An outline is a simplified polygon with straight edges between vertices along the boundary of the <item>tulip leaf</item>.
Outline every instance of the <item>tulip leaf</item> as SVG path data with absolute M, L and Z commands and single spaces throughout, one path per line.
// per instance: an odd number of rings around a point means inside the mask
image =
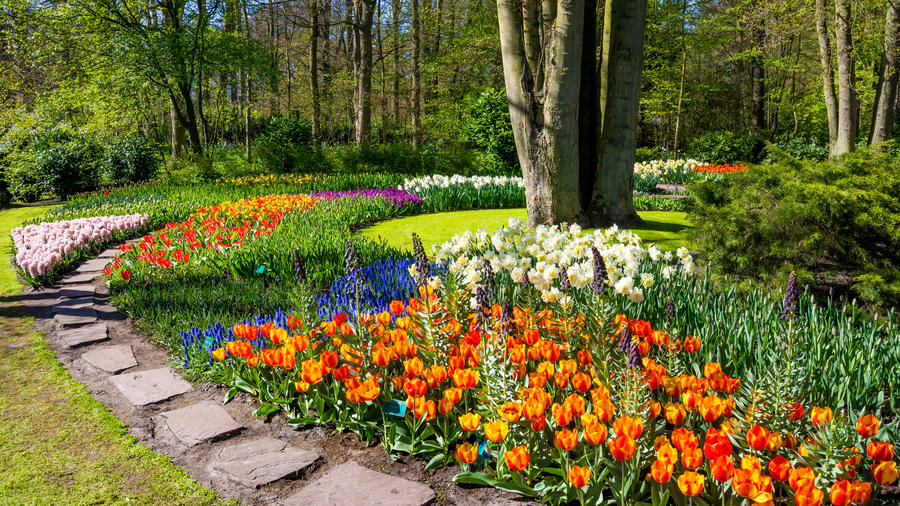
M 236 395 L 238 391 L 238 388 L 234 387 L 232 387 L 226 394 L 223 400 L 223 404 L 227 404 L 233 400 L 233 399 Z
M 262 418 L 268 416 L 281 410 L 276 406 L 268 404 L 264 404 L 253 413 L 255 417 Z
M 482 473 L 476 472 L 462 472 L 457 474 L 453 477 L 452 481 L 459 483 L 463 483 L 490 486 L 495 486 L 498 481 Z
M 426 465 L 425 470 L 435 469 L 440 467 L 447 458 L 446 454 L 441 453 L 432 457 Z

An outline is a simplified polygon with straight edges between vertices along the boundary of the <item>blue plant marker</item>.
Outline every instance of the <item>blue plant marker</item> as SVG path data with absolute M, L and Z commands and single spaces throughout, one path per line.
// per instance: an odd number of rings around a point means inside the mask
M 401 417 L 405 416 L 406 407 L 405 403 L 403 403 L 397 400 L 390 400 L 384 403 L 383 412 L 386 414 Z
M 215 338 L 212 334 L 206 337 L 207 338 L 203 341 L 202 345 L 204 349 L 210 349 L 213 344 L 215 340 Z
M 265 265 L 260 265 L 255 269 L 256 274 L 264 274 L 266 267 Z
M 479 437 L 477 442 L 478 448 L 478 454 L 477 461 L 482 462 L 487 461 L 491 457 L 491 453 L 489 448 L 487 440 L 482 440 Z

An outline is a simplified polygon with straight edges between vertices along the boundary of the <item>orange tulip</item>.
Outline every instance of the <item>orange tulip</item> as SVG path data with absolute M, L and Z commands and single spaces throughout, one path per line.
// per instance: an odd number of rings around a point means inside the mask
M 498 419 L 497 421 L 487 422 L 484 426 L 485 437 L 492 442 L 498 443 L 504 440 L 508 433 L 509 427 L 507 423 Z
M 867 449 L 867 454 L 872 460 L 881 461 L 886 461 L 893 460 L 894 454 L 894 447 L 891 443 L 879 441 L 871 441 L 867 444 L 866 451 Z
M 587 373 L 579 372 L 572 379 L 572 385 L 575 390 L 582 394 L 586 393 L 590 390 L 592 382 L 590 377 Z
M 591 474 L 591 470 L 586 467 L 576 465 L 570 469 L 568 475 L 570 484 L 576 488 L 582 488 L 587 484 Z
M 510 470 L 514 472 L 520 471 L 529 465 L 530 456 L 526 447 L 523 445 L 521 446 L 515 447 L 508 451 L 504 455 L 505 461 Z
M 757 424 L 756 424 L 747 431 L 747 441 L 750 447 L 758 451 L 765 449 L 768 445 L 769 435 L 769 431 L 765 428 Z
M 784 457 L 780 455 L 774 458 L 769 462 L 768 469 L 770 474 L 775 481 L 788 481 L 792 468 L 792 464 Z
M 869 501 L 871 494 L 871 482 L 855 481 L 851 483 L 850 494 L 851 503 L 859 505 L 865 504 Z
M 879 430 L 880 426 L 880 422 L 873 414 L 867 414 L 857 419 L 856 428 L 857 432 L 864 438 L 869 438 L 875 436 Z
M 568 451 L 574 449 L 577 443 L 578 435 L 577 429 L 572 429 L 570 430 L 564 429 L 560 431 L 555 431 L 555 445 L 563 450 Z
M 391 313 L 395 315 L 400 315 L 404 310 L 404 306 L 403 302 L 397 300 L 393 300 L 390 304 L 389 308 Z
M 661 461 L 669 465 L 674 466 L 678 459 L 678 455 L 676 449 L 666 442 L 661 445 L 657 450 L 657 460 Z
M 892 485 L 898 478 L 898 471 L 896 462 L 892 461 L 885 461 L 870 465 L 870 469 L 875 480 L 879 485 L 886 486 Z
M 690 448 L 682 452 L 682 465 L 687 469 L 695 469 L 699 467 L 702 463 L 703 458 L 703 454 L 699 448 Z
M 451 412 L 453 408 L 454 404 L 451 400 L 446 398 L 439 399 L 438 405 L 438 412 L 443 415 L 445 415 Z
M 571 422 L 573 418 L 573 412 L 569 409 L 568 405 L 561 405 L 555 402 L 552 406 L 551 410 L 554 420 L 560 427 L 564 427 L 568 426 Z
M 474 446 L 469 443 L 464 443 L 464 444 L 456 446 L 456 458 L 461 462 L 465 464 L 469 464 L 474 463 L 477 458 L 478 452 L 477 446 Z
M 698 407 L 700 413 L 704 420 L 708 422 L 712 422 L 722 416 L 726 407 L 725 401 L 714 395 L 710 395 L 700 400 Z
M 479 377 L 479 373 L 477 370 L 469 369 L 457 369 L 453 371 L 452 378 L 456 387 L 462 389 L 474 388 L 478 383 Z
M 480 424 L 480 414 L 466 413 L 459 416 L 458 420 L 463 430 L 471 432 L 472 431 L 477 430 Z
M 679 488 L 684 495 L 688 497 L 698 496 L 703 490 L 705 482 L 705 476 L 693 471 L 686 471 L 685 473 L 678 477 L 677 482 Z
M 810 467 L 798 467 L 789 472 L 789 483 L 792 489 L 795 490 L 809 486 L 814 486 L 815 482 L 815 474 Z
M 796 491 L 794 498 L 797 506 L 821 506 L 824 496 L 824 492 L 816 488 L 812 485 L 808 485 Z
M 406 380 L 404 384 L 404 390 L 408 396 L 417 398 L 425 395 L 428 389 L 426 382 L 417 378 Z
M 707 459 L 711 460 L 722 455 L 731 455 L 733 449 L 726 432 L 721 430 L 710 428 L 705 437 L 703 451 Z
M 304 381 L 299 381 L 294 383 L 295 388 L 299 393 L 303 393 L 307 392 L 310 387 L 310 384 Z
M 220 361 L 224 360 L 226 355 L 226 351 L 225 348 L 220 347 L 212 352 L 212 355 L 215 360 Z
M 820 427 L 826 424 L 830 423 L 833 418 L 833 414 L 830 407 L 821 408 L 817 406 L 812 408 L 810 416 L 812 424 L 816 427 Z
M 499 412 L 499 416 L 506 420 L 510 422 L 516 422 L 521 418 L 523 410 L 521 403 L 512 401 L 506 403 L 500 408 Z
M 302 365 L 301 378 L 310 385 L 314 385 L 320 381 L 325 373 L 325 369 L 321 363 L 314 359 L 310 359 L 303 362 Z
M 770 487 L 772 481 L 765 480 L 758 469 L 735 469 L 732 481 L 732 487 L 736 493 L 742 497 L 750 499 L 755 502 L 763 502 L 771 499 L 771 496 L 762 496 L 767 493 L 766 490 L 767 481 Z
M 658 483 L 665 483 L 670 480 L 675 466 L 661 460 L 655 460 L 651 467 L 651 477 Z
M 443 397 L 449 400 L 455 404 L 460 402 L 462 395 L 462 391 L 457 388 L 449 388 L 444 391 Z
M 789 416 L 793 421 L 799 421 L 803 417 L 804 413 L 804 407 L 799 403 L 795 403 L 793 407 L 791 408 L 791 412 Z
M 684 406 L 680 403 L 667 402 L 664 408 L 664 416 L 667 422 L 674 425 L 680 425 L 683 423 L 686 413 Z
M 689 353 L 695 353 L 699 351 L 701 347 L 701 341 L 693 336 L 690 336 L 684 339 L 684 350 Z
M 829 493 L 829 498 L 834 506 L 846 506 L 851 504 L 851 484 L 849 480 L 843 479 L 835 482 L 832 486 Z
M 781 435 L 777 433 L 770 433 L 768 440 L 767 449 L 771 451 L 776 451 L 781 448 L 783 440 Z
M 720 482 L 725 482 L 733 477 L 735 469 L 732 457 L 723 455 L 716 458 L 710 462 L 710 469 L 714 478 L 715 479 Z
M 615 460 L 624 461 L 630 459 L 634 454 L 636 450 L 636 442 L 631 438 L 627 436 L 622 436 L 608 441 L 608 446 Z
M 631 417 L 624 415 L 615 420 L 613 424 L 613 428 L 617 436 L 621 437 L 624 436 L 634 439 L 639 438 L 643 430 L 642 423 L 642 419 L 637 417 Z
M 584 431 L 584 437 L 590 444 L 597 445 L 601 445 L 606 439 L 608 435 L 608 431 L 606 426 L 596 421 L 595 423 L 585 426 Z

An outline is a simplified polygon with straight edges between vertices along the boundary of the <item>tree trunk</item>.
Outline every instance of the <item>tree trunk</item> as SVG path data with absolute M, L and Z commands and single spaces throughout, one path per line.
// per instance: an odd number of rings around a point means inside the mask
M 393 49 L 393 89 L 392 112 L 392 120 L 399 125 L 400 121 L 400 77 L 401 73 L 400 64 L 400 0 L 392 0 L 392 27 Z
M 319 60 L 318 56 L 319 22 L 319 8 L 318 4 L 319 0 L 311 0 L 311 19 L 310 48 L 309 52 L 310 58 L 309 64 L 310 68 L 310 75 L 309 79 L 312 107 L 312 136 L 315 140 L 319 136 L 320 108 L 319 85 L 318 80 Z
M 584 17 L 584 3 L 560 0 L 551 13 L 544 9 L 544 23 L 551 26 L 542 44 L 531 32 L 539 24 L 537 0 L 525 0 L 521 11 L 516 0 L 498 0 L 498 16 L 504 76 L 517 151 L 525 182 L 528 221 L 531 225 L 572 221 L 580 215 L 578 121 Z
M 356 145 L 361 146 L 368 144 L 371 127 L 371 91 L 372 69 L 372 26 L 375 2 L 371 0 L 356 0 L 356 17 L 355 17 L 357 53 L 359 57 L 359 61 L 357 77 L 357 108 L 355 116 L 355 123 Z
M 413 120 L 413 143 L 416 150 L 420 149 L 422 140 L 421 129 L 421 113 L 422 91 L 421 75 L 422 45 L 422 34 L 420 14 L 419 0 L 412 0 L 412 16 L 413 60 L 412 70 L 413 78 L 412 110 Z
M 766 117 L 765 112 L 766 108 L 765 97 L 766 92 L 765 85 L 765 70 L 763 66 L 761 56 L 755 55 L 751 60 L 751 119 L 750 124 L 752 130 L 766 129 Z
M 171 158 L 172 162 L 175 162 L 182 152 L 185 144 L 185 130 L 183 125 L 178 119 L 176 106 L 173 100 L 170 100 L 170 115 L 171 145 Z
M 837 100 L 834 82 L 834 70 L 832 64 L 831 44 L 828 31 L 826 17 L 826 0 L 816 0 L 815 16 L 822 71 L 824 99 L 826 109 L 829 132 L 829 149 L 830 155 L 834 155 L 837 140 L 838 120 Z
M 625 226 L 641 222 L 633 206 L 633 169 L 636 144 L 643 42 L 646 20 L 647 4 L 643 1 L 619 0 L 606 0 L 612 3 L 612 12 L 608 69 L 609 81 L 599 145 L 600 153 L 597 178 L 594 189 L 594 197 L 591 208 L 586 211 L 590 223 L 595 226 L 614 224 Z
M 682 43 L 681 66 L 679 88 L 676 109 L 676 114 L 673 141 L 673 149 L 674 157 L 678 159 L 680 144 L 681 119 L 685 84 L 687 49 L 686 44 L 687 0 L 682 0 L 681 23 L 681 33 Z
M 835 0 L 835 24 L 839 87 L 838 92 L 838 109 L 837 136 L 833 155 L 840 155 L 853 150 L 856 136 L 857 114 L 855 81 L 854 76 L 852 48 L 851 17 L 851 0 Z
M 877 89 L 877 94 L 869 140 L 870 145 L 881 143 L 890 137 L 894 104 L 896 98 L 898 82 L 898 66 L 900 66 L 900 26 L 900 0 L 888 0 L 884 38 L 884 50 Z

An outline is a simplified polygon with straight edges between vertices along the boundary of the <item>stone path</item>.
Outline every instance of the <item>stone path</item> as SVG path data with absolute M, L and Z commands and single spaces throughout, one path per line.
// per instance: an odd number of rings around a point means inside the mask
M 393 462 L 380 447 L 368 447 L 351 434 L 330 434 L 322 427 L 298 431 L 289 427 L 280 415 L 267 422 L 251 416 L 258 405 L 250 396 L 239 396 L 223 407 L 224 387 L 203 384 L 191 385 L 170 368 L 171 358 L 132 327 L 126 317 L 106 302 L 108 290 L 101 272 L 118 250 L 110 249 L 81 265 L 55 287 L 26 291 L 21 298 L 36 313 L 36 326 L 45 332 L 55 353 L 74 378 L 86 385 L 94 396 L 129 426 L 129 430 L 146 446 L 173 459 L 203 485 L 246 504 L 423 505 L 435 502 L 439 496 L 441 504 L 506 504 L 527 502 L 515 494 L 487 488 L 465 489 L 449 482 L 456 470 L 449 468 L 430 473 L 423 470 L 423 464 L 412 458 L 410 463 Z

